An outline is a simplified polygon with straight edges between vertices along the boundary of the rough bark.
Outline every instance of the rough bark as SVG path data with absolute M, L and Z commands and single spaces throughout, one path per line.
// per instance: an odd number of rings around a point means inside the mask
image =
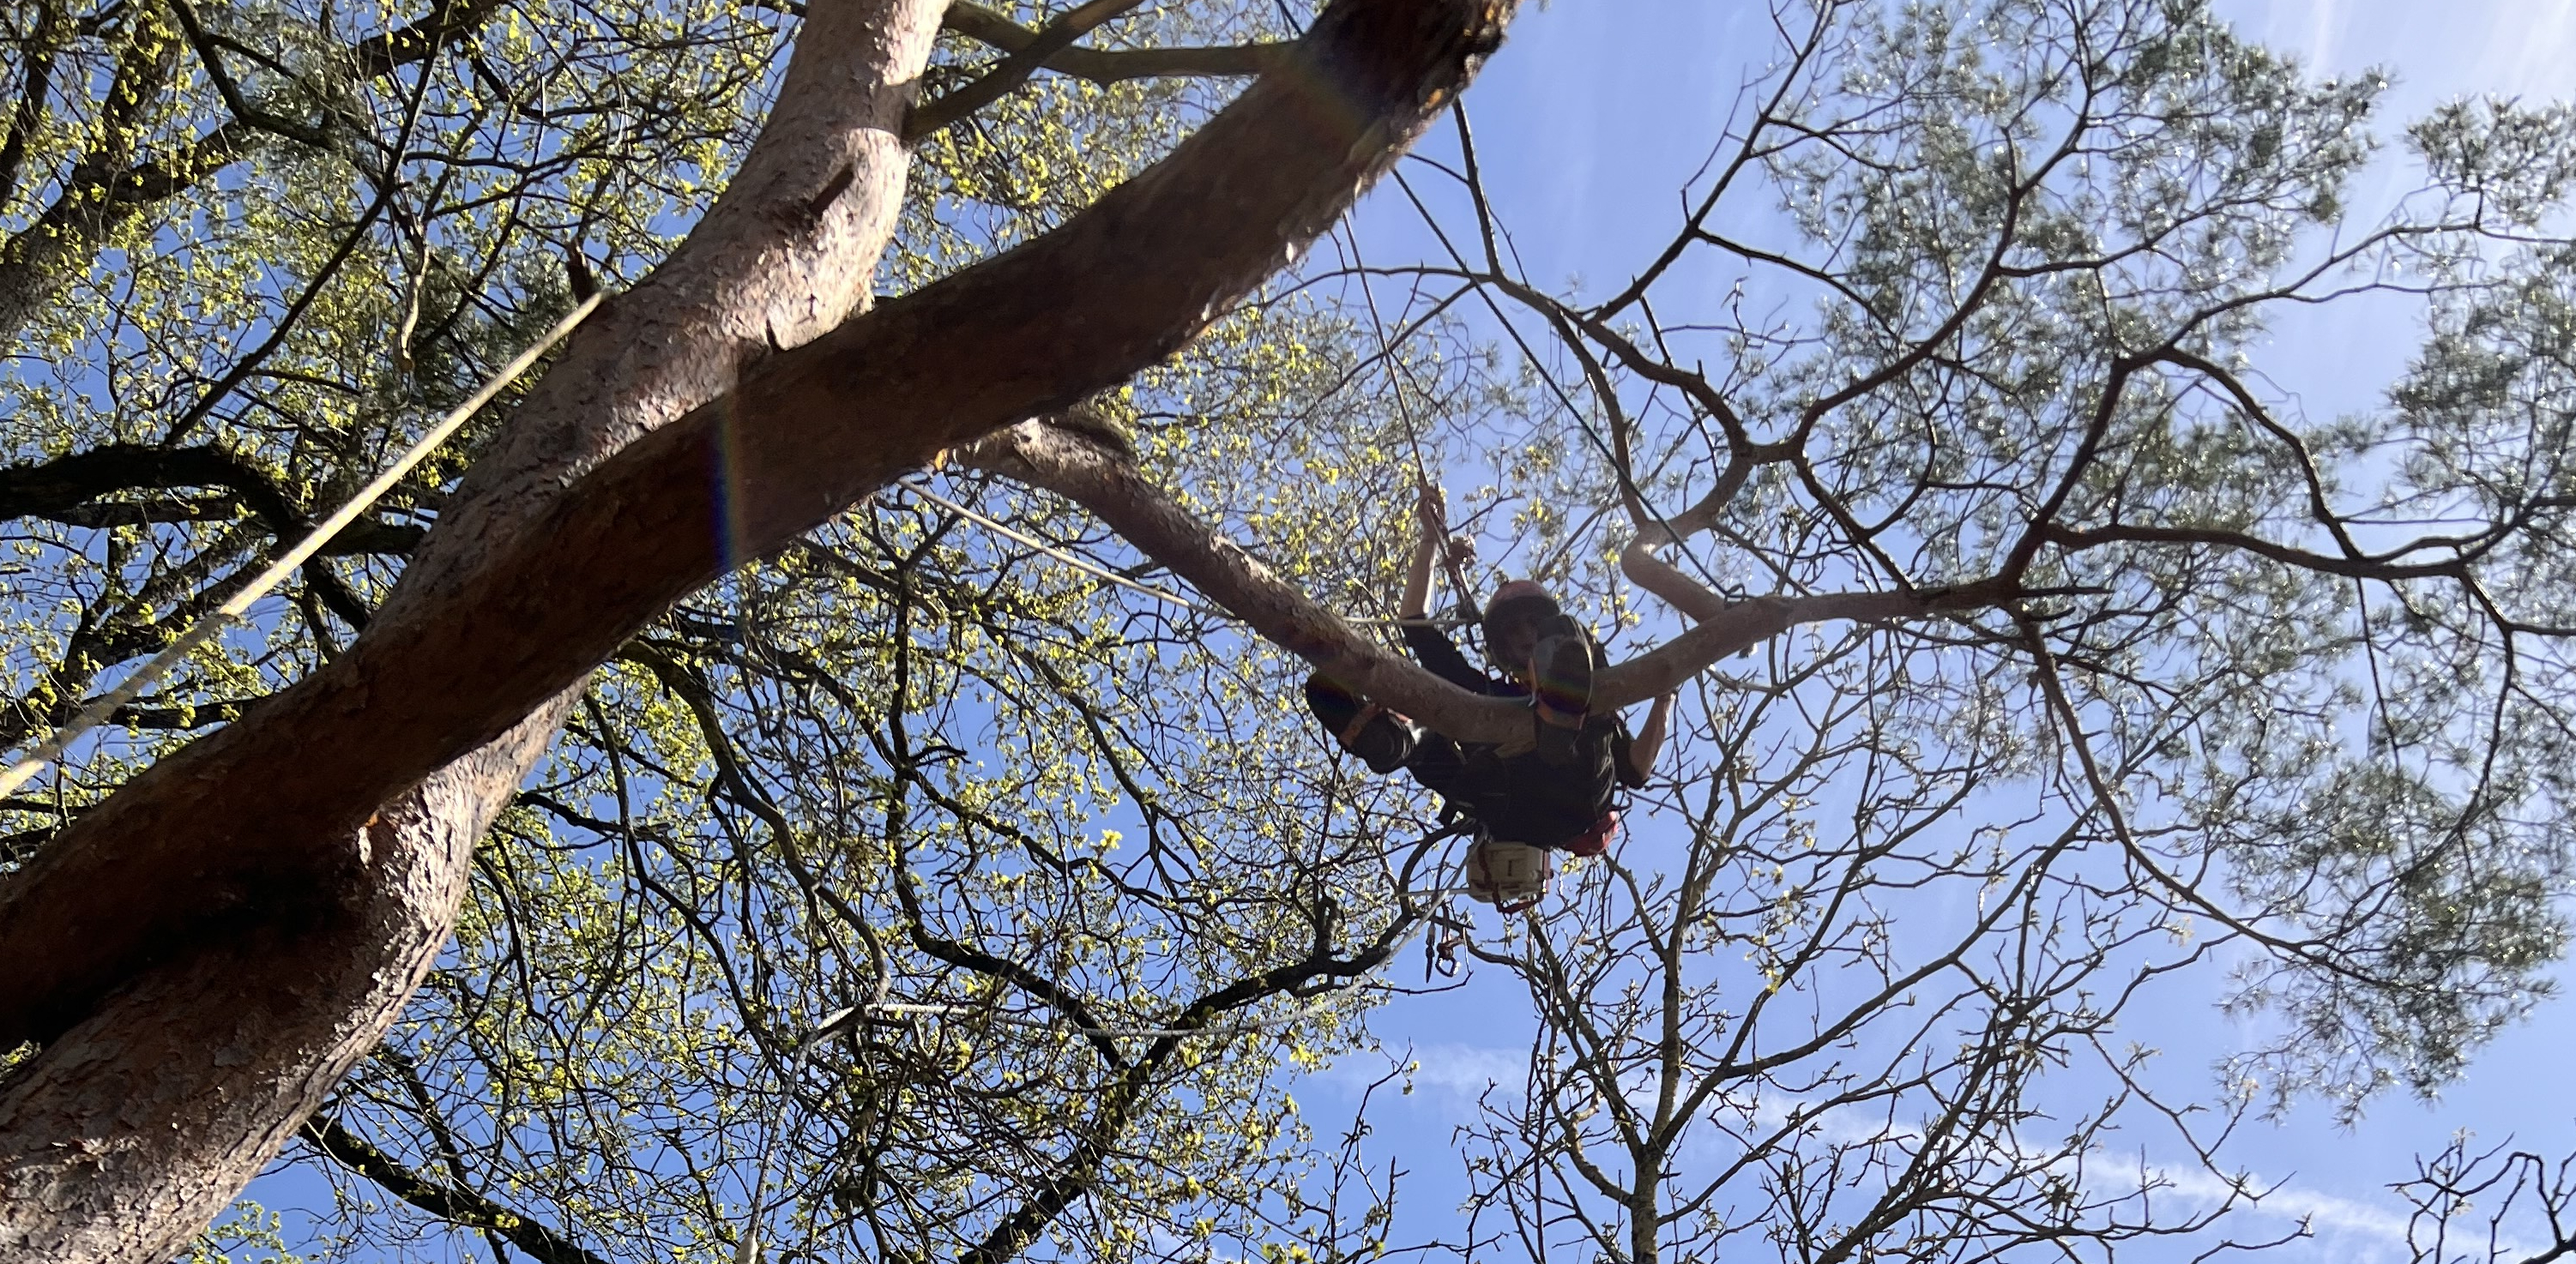
M 239 722 L 161 762 L 64 831 L 0 896 L 0 1047 L 35 1038 L 45 1046 L 0 1092 L 0 1255 L 74 1259 L 165 1259 L 253 1173 L 390 1022 L 452 923 L 469 846 L 544 746 L 561 697 L 644 622 L 733 564 L 779 546 L 939 451 L 1106 387 L 1169 354 L 1311 241 L 1448 102 L 1499 37 L 1509 0 L 1342 0 L 1327 11 L 1290 59 L 1158 164 L 1052 234 L 759 361 L 734 385 L 749 351 L 840 322 L 831 284 L 864 236 L 855 204 L 890 210 L 901 167 L 889 135 L 939 8 L 916 0 L 847 0 L 838 36 L 816 5 L 775 116 L 733 188 L 667 268 L 586 326 L 464 488 L 383 610 L 349 651 Z M 840 155 L 804 134 L 825 119 L 844 126 Z

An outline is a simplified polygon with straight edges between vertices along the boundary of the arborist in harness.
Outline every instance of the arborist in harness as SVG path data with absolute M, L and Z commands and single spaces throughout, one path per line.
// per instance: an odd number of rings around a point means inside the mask
M 1519 579 L 1501 584 L 1483 609 L 1481 624 L 1486 655 L 1504 674 L 1500 680 L 1476 668 L 1426 613 L 1432 569 L 1447 540 L 1442 498 L 1426 484 L 1417 505 L 1420 532 L 1399 611 L 1405 644 L 1426 669 L 1452 685 L 1482 695 L 1527 699 L 1532 713 L 1530 736 L 1500 745 L 1463 745 L 1361 697 L 1318 672 L 1305 683 L 1308 706 L 1340 744 L 1381 774 L 1403 769 L 1474 823 L 1466 867 L 1471 893 L 1508 911 L 1527 907 L 1543 894 L 1552 871 L 1547 852 L 1599 855 L 1617 833 L 1617 788 L 1646 785 L 1666 732 L 1673 695 L 1656 698 L 1641 732 L 1632 736 L 1618 715 L 1593 712 L 1590 705 L 1594 672 L 1602 664 L 1601 649 L 1537 582 Z

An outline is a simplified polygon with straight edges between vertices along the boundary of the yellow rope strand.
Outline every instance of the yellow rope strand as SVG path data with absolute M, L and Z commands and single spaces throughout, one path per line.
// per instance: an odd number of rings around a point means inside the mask
M 0 774 L 0 796 L 16 791 L 56 760 L 82 736 L 106 723 L 112 714 L 234 621 L 323 548 L 338 532 L 368 510 L 486 404 L 597 308 L 603 295 L 592 294 L 429 431 L 394 463 L 215 611 L 190 625 L 173 642 Z

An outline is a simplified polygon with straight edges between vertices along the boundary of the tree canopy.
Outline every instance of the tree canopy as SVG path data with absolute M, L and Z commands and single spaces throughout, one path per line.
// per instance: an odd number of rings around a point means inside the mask
M 198 1259 L 405 1249 L 544 1261 L 850 1257 L 919 1260 L 1463 1257 L 2097 1258 L 2147 1238 L 2212 1249 L 2261 1189 L 2175 1201 L 2173 1164 L 2234 1180 L 2226 1137 L 2251 1111 L 2437 1088 L 2547 991 L 2571 859 L 2576 112 L 2498 100 L 2383 121 L 2377 80 L 2321 81 L 2185 0 L 1822 1 L 1774 6 L 1780 43 L 1630 275 L 1574 287 L 1526 274 L 1482 181 L 1465 80 L 1510 14 L 1495 4 L 442 1 L 424 13 L 296 3 L 38 4 L 8 17 L 0 191 L 9 744 L 38 739 L 216 605 L 584 296 L 612 295 L 580 333 L 258 609 L 1 811 L 0 1156 L 0 1245 L 79 1258 L 169 1258 L 269 1157 L 337 1192 L 285 1222 L 248 1200 L 188 1248 Z M 1317 666 L 1459 737 L 1491 738 L 1513 715 L 1404 666 L 1390 636 L 1415 486 L 1449 485 L 1467 603 L 1509 575 L 1542 578 L 1609 643 L 1606 703 L 1682 691 L 1674 744 L 1611 855 L 1569 868 L 1537 911 L 1498 922 L 1455 889 L 1461 831 L 1432 798 L 1340 755 L 1301 709 L 1297 679 Z M 1457 1136 L 1465 1212 L 1409 1206 L 1369 1121 L 1309 1117 L 1302 1077 L 1390 1062 L 1370 1020 L 1452 970 L 1519 984 L 1538 1032 L 1526 1079 Z M 2321 303 L 2402 311 L 2420 344 L 2374 407 L 2317 418 L 2263 372 L 2271 321 Z M 2422 1227 L 2501 1215 L 2509 1231 L 2425 1259 L 2565 1250 L 2555 1168 L 2460 1147 L 2418 1173 Z M 2219 1074 L 2159 1061 L 2125 1020 L 2161 990 L 2212 975 L 2275 1032 Z M 1427 128 L 1378 193 L 1425 226 L 1411 256 L 1332 227 L 1353 194 Z M 275 1102 L 204 1109 L 221 1146 L 156 1149 L 200 1107 L 121 1104 L 132 1083 Z M 2388 212 L 2349 210 L 2373 161 L 2404 163 L 2419 187 Z

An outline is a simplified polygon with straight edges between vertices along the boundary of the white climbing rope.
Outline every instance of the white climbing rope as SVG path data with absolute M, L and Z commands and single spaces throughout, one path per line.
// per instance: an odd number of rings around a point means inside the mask
M 106 723 L 113 713 L 230 624 L 312 557 L 344 528 L 373 505 L 493 398 L 596 309 L 604 296 L 596 293 L 586 299 L 426 433 L 393 464 L 212 613 L 191 624 L 163 650 L 60 727 L 0 775 L 0 796 L 12 793 L 58 760 L 78 738 Z
M 1434 497 L 1439 486 L 1431 478 L 1414 415 L 1408 403 L 1403 374 L 1399 372 L 1394 350 L 1378 307 L 1365 260 L 1361 256 L 1357 232 L 1346 222 L 1340 229 L 1349 248 L 1380 351 L 1379 357 L 1413 463 L 1419 492 L 1426 498 Z M 1447 522 L 1440 522 L 1439 558 L 1452 587 L 1453 601 L 1471 606 L 1476 597 L 1462 563 L 1457 540 L 1450 536 Z
M 1036 550 L 1058 561 L 1113 584 L 1202 615 L 1227 620 L 1235 618 L 1228 612 L 1140 582 L 1058 548 L 939 495 L 916 483 L 904 483 L 903 488 L 927 501 L 1001 536 Z

